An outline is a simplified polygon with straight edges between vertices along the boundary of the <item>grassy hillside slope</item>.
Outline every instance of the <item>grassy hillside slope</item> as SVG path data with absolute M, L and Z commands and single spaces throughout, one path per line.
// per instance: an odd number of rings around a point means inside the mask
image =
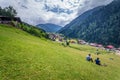
M 107 64 L 107 66 L 106 67 L 102 66 L 98 66 L 93 63 L 90 63 L 85 60 L 86 55 L 89 53 L 91 53 L 94 59 L 98 56 L 94 54 L 94 53 L 96 49 L 88 46 L 76 45 L 71 45 L 71 47 L 64 47 L 60 44 L 46 40 L 41 39 L 37 37 L 31 35 L 19 29 L 17 29 L 13 27 L 5 25 L 0 25 L 0 80 L 119 80 L 120 78 L 120 56 L 118 56 L 111 54 L 105 54 L 103 53 L 107 53 L 105 51 L 101 51 L 103 54 L 100 55 L 99 56 L 102 62 L 102 64 Z M 108 58 L 113 58 L 113 60 L 111 60 Z

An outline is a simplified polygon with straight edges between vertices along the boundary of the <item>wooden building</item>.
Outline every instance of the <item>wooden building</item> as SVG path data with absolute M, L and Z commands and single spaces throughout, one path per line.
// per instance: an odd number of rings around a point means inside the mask
M 8 24 L 12 22 L 12 21 L 16 21 L 21 23 L 21 19 L 18 17 L 10 17 L 4 16 L 0 16 L 0 23 L 3 24 Z

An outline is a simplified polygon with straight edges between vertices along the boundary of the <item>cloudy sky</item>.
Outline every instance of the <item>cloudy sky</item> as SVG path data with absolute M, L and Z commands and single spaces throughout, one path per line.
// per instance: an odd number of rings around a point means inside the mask
M 52 23 L 63 26 L 67 24 L 75 18 L 87 10 L 91 9 L 98 6 L 105 5 L 109 3 L 114 0 L 0 0 L 0 6 L 5 7 L 10 5 L 14 7 L 18 13 L 17 17 L 18 16 L 20 16 L 22 20 L 23 21 L 33 25 L 48 23 Z

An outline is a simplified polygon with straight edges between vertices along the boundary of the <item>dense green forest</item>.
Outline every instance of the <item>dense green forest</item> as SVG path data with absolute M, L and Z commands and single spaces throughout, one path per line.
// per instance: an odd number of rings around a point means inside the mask
M 69 24 L 64 27 L 66 28 L 60 29 L 62 30 L 58 31 L 66 36 L 73 38 L 78 38 L 83 39 L 89 42 L 95 42 L 100 43 L 106 45 L 111 44 L 117 47 L 120 45 L 120 0 L 114 0 L 113 2 L 105 6 L 101 6 L 93 9 L 84 13 L 74 20 Z

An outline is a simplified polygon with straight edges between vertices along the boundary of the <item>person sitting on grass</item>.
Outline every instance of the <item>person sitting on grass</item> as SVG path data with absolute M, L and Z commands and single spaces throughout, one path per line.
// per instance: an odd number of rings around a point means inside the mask
M 91 54 L 88 54 L 86 58 L 87 61 L 89 61 L 93 62 L 93 60 L 91 56 Z
M 97 58 L 96 57 L 95 62 L 97 65 L 101 65 L 99 58 Z
M 98 55 L 100 54 L 100 53 L 98 49 L 96 51 L 97 56 Z
M 70 41 L 66 41 L 66 46 L 70 46 Z

